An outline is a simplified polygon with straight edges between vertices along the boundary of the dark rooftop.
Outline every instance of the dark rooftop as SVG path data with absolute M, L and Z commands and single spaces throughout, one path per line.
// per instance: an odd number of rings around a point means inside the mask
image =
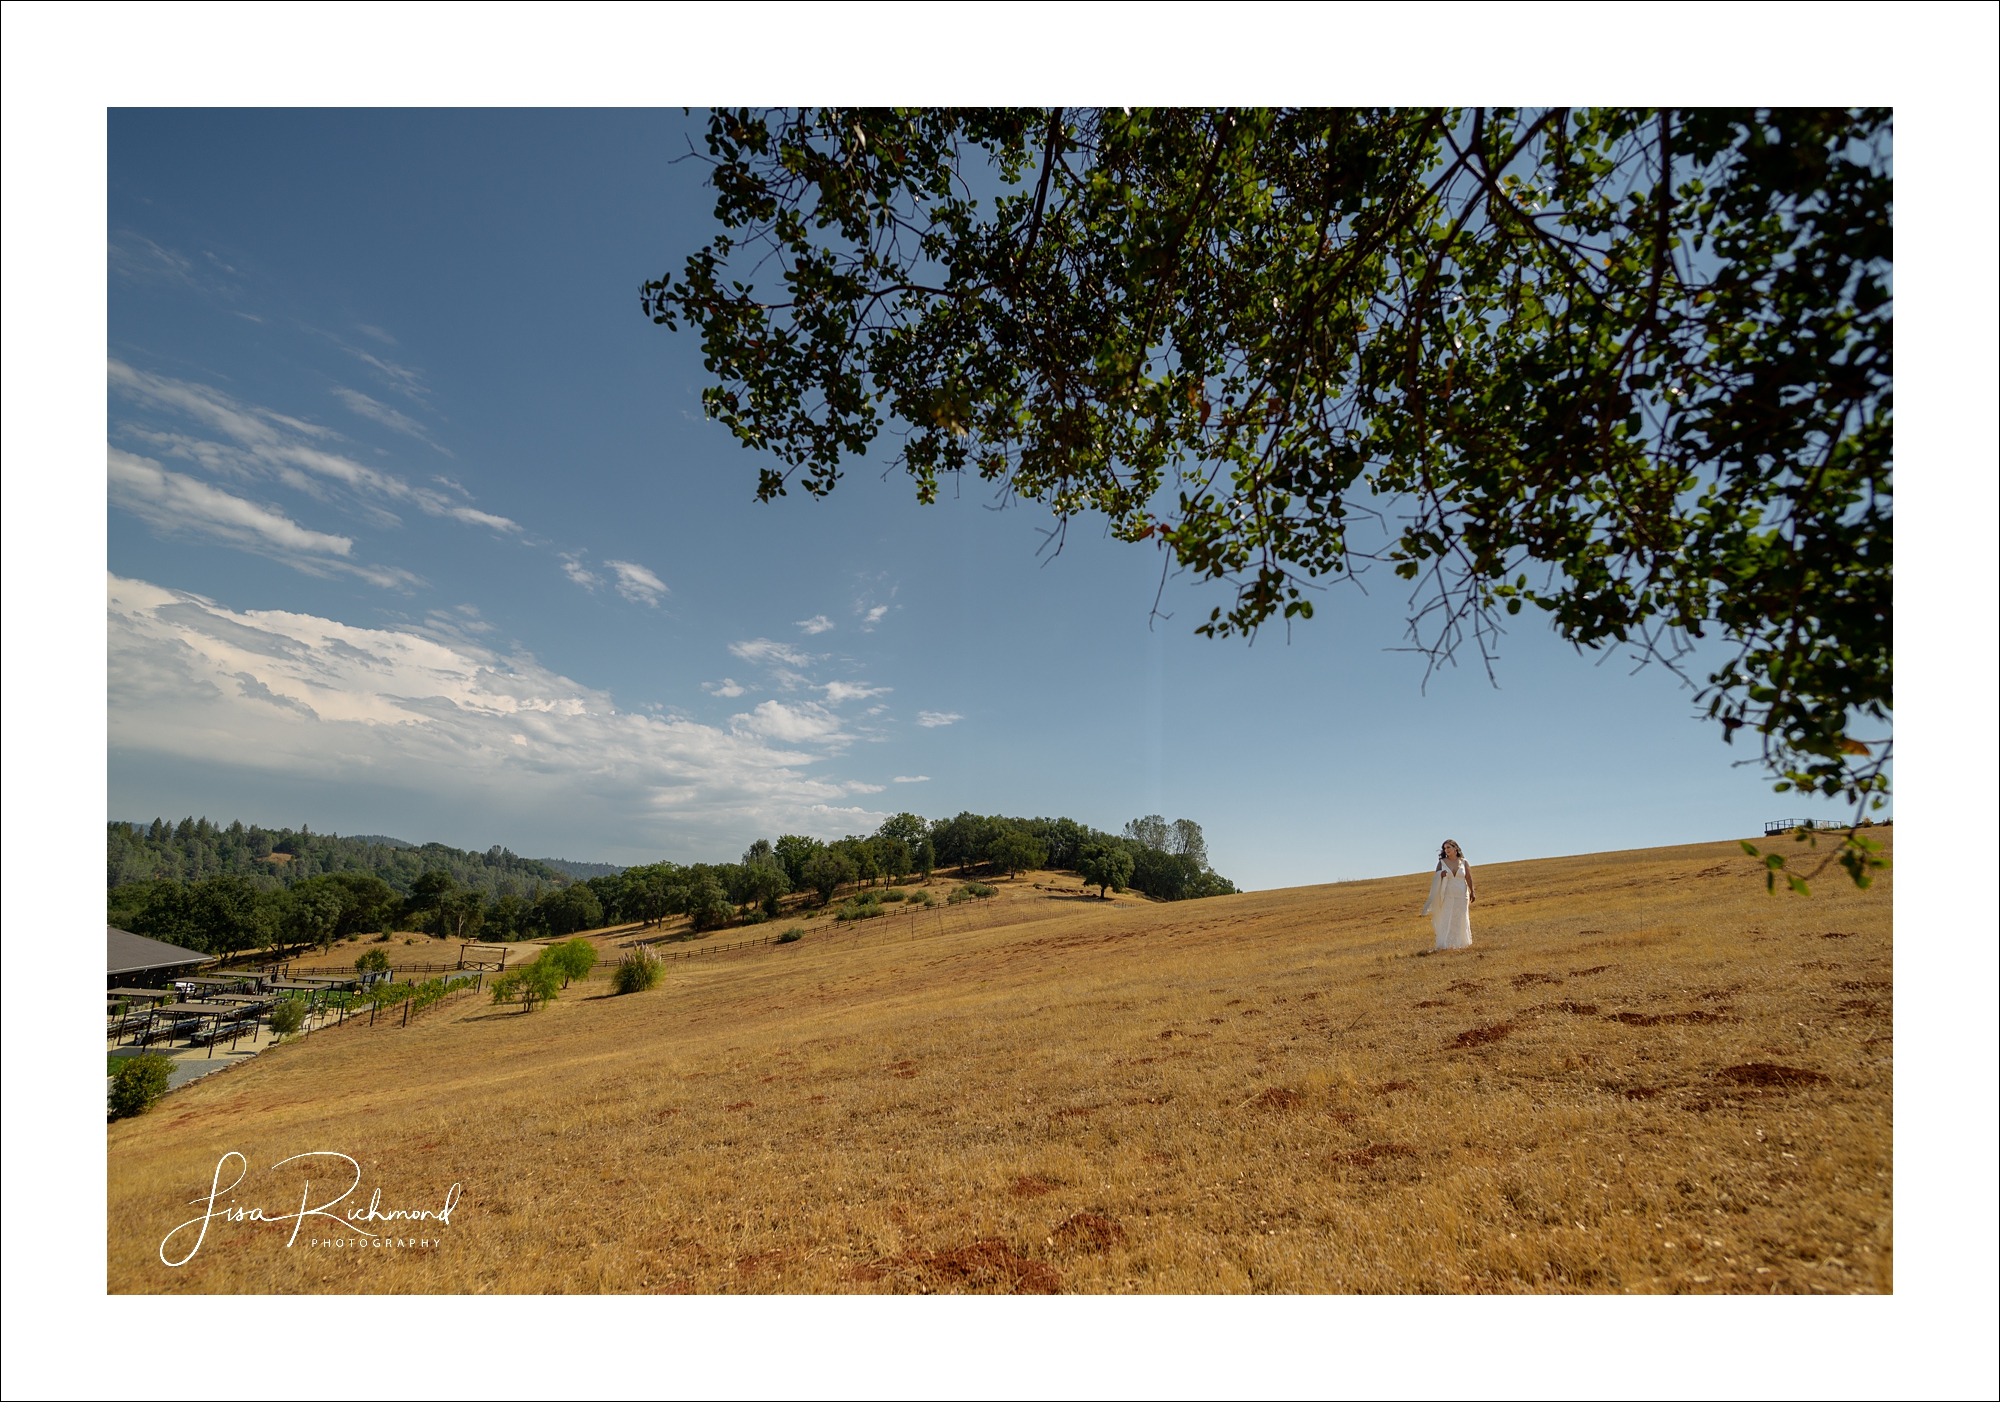
M 200 965 L 211 961 L 211 956 L 107 926 L 107 973 L 112 976 L 145 972 L 158 969 Z

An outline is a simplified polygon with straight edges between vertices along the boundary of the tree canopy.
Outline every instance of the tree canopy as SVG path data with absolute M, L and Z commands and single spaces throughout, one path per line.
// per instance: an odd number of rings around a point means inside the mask
M 1216 637 L 1311 617 L 1329 585 L 1381 566 L 1410 584 L 1409 640 L 1438 664 L 1470 645 L 1491 668 L 1504 618 L 1532 607 L 1580 649 L 1626 646 L 1678 670 L 1696 639 L 1719 637 L 1722 659 L 1694 684 L 1725 739 L 1749 730 L 1777 787 L 1879 804 L 1886 790 L 1891 706 L 1892 120 L 1887 110 L 845 109 L 714 112 L 706 137 L 718 230 L 678 271 L 642 285 L 642 308 L 660 325 L 698 329 L 710 375 L 705 408 L 764 458 L 757 494 L 823 493 L 888 429 L 922 500 L 967 473 L 1054 512 L 1053 546 L 1072 517 L 1099 512 L 1120 540 L 1154 542 L 1178 566 L 1236 589 L 1196 630 Z

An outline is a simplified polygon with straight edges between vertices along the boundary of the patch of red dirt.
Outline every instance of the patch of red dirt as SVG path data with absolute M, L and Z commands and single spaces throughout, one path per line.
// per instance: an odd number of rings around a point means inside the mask
M 1302 995 L 1301 1001 L 1315 1001 L 1321 996 L 1317 991 Z
M 899 1078 L 913 1078 L 917 1073 L 917 1062 L 906 1059 L 885 1065 L 883 1069 L 890 1072 Z
M 1554 1005 L 1556 1009 L 1568 1014 L 1586 1016 L 1596 1015 L 1599 1010 L 1599 1005 L 1592 1003 L 1578 1003 L 1566 1001 Z
M 1449 1044 L 1454 1047 L 1471 1047 L 1496 1042 L 1505 1038 L 1516 1028 L 1510 1023 L 1504 1022 L 1490 1026 L 1472 1029 L 1462 1032 Z
M 1873 1000 L 1846 1000 L 1839 1004 L 1843 1016 L 1870 1018 L 1884 1015 L 1883 1004 Z
M 1089 1250 L 1104 1250 L 1123 1240 L 1126 1234 L 1122 1226 L 1110 1219 L 1078 1211 L 1055 1228 L 1052 1235 L 1058 1245 Z
M 1525 972 L 1514 976 L 1511 980 L 1512 986 L 1518 990 L 1530 986 L 1540 984 L 1549 984 L 1558 985 L 1563 981 L 1548 974 L 1539 972 Z
M 1716 1079 L 1740 1085 L 1789 1087 L 1829 1083 L 1829 1078 L 1817 1072 L 1767 1063 L 1750 1063 L 1723 1068 L 1714 1075 Z
M 1611 966 L 1600 966 L 1568 971 L 1568 977 L 1584 977 L 1602 973 L 1608 970 Z
M 1219 1017 L 1212 1017 L 1206 1020 L 1208 1023 L 1218 1025 L 1222 1024 L 1223 1019 Z
M 1372 1167 L 1383 1158 L 1413 1158 L 1419 1156 L 1416 1147 L 1405 1144 L 1391 1143 L 1387 1144 L 1372 1144 L 1358 1150 L 1339 1152 L 1332 1155 L 1332 1161 L 1361 1167 Z
M 976 1290 L 1001 1290 L 1015 1294 L 1060 1294 L 1063 1282 L 1059 1273 L 1044 1264 L 1016 1255 L 1003 1241 L 986 1239 L 944 1252 L 907 1252 L 898 1260 L 916 1270 L 928 1285 L 945 1288 L 958 1287 Z
M 1832 963 L 1824 961 L 1817 960 L 1799 963 L 1798 967 L 1805 969 L 1824 970 L 1829 971 L 1843 969 L 1843 965 L 1839 963 Z
M 1010 1196 L 1025 1198 L 1039 1197 L 1055 1191 L 1057 1186 L 1034 1177 L 1019 1176 L 1007 1191 Z
M 1077 1118 L 1086 1118 L 1093 1113 L 1098 1106 L 1085 1107 L 1081 1106 L 1065 1107 L 1055 1112 L 1049 1117 L 1054 1119 Z
M 1416 1003 L 1414 1006 L 1418 1009 L 1451 1006 L 1447 1000 L 1424 1000 Z
M 1245 1010 L 1240 1016 L 1245 1017 L 1249 1017 L 1263 1015 L 1263 1010 L 1254 1008 L 1250 1008 Z
M 752 1102 L 746 1100 L 726 1105 L 725 1111 L 732 1112 L 744 1110 L 752 1107 Z
M 1377 1086 L 1372 1089 L 1374 1094 L 1385 1096 L 1397 1092 L 1413 1090 L 1417 1087 L 1413 1083 L 1405 1081 L 1390 1081 Z
M 1298 1108 L 1304 1101 L 1303 1095 L 1296 1091 L 1279 1087 L 1271 1087 L 1264 1090 L 1251 1101 L 1252 1105 L 1258 1108 L 1281 1111 L 1289 1111 Z
M 872 1264 L 862 1263 L 850 1267 L 842 1273 L 845 1280 L 856 1283 L 871 1283 L 882 1279 L 887 1273 L 882 1267 Z
M 1158 1039 L 1163 1040 L 1168 1040 L 1181 1035 L 1176 1029 L 1166 1029 L 1161 1032 Z
M 663 1121 L 682 1112 L 677 1108 L 673 1108 L 669 1107 L 658 1111 L 655 1117 L 656 1121 Z
M 1458 980 L 1447 986 L 1447 991 L 1460 992 L 1468 996 L 1474 996 L 1482 991 L 1484 980 L 1476 981 Z
M 741 1258 L 735 1262 L 735 1270 L 740 1274 L 753 1274 L 762 1269 L 780 1267 L 788 1258 L 790 1253 L 782 1250 L 772 1250 L 754 1254 Z
M 808 1097 L 808 1103 L 822 1103 L 826 1101 L 827 1097 L 823 1095 L 815 1095 Z
M 1887 989 L 1891 987 L 1891 983 L 1886 980 L 1846 980 L 1838 983 L 1837 987 L 1845 991 L 1855 992 L 1880 989 Z
M 1353 1123 L 1357 1117 L 1354 1113 L 1342 1111 L 1330 1111 L 1328 1116 L 1335 1124 L 1343 1126 Z

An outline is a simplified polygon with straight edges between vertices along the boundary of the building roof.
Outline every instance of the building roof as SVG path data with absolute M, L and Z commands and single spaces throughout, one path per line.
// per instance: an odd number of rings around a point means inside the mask
M 144 972 L 157 969 L 197 965 L 209 962 L 212 957 L 161 941 L 151 939 L 114 927 L 107 926 L 107 975 L 116 975 Z

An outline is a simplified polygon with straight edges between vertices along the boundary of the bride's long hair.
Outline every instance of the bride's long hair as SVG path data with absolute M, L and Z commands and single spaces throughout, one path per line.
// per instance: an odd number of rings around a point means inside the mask
M 1460 861 L 1464 860 L 1463 848 L 1453 839 L 1446 839 L 1441 845 L 1438 857 L 1438 863 L 1441 868 L 1449 869 L 1447 865 L 1447 849 L 1458 849 Z

